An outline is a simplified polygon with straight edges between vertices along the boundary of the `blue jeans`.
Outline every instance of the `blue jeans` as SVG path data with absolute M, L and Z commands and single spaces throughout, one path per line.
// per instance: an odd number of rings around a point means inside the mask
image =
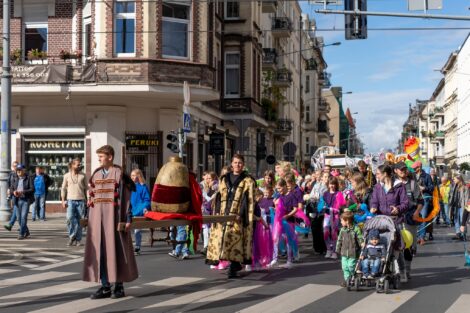
M 429 208 L 430 202 L 432 199 L 432 197 L 426 196 L 424 196 L 424 203 L 423 207 L 421 211 L 421 216 L 422 218 L 426 218 L 428 214 L 428 210 Z M 424 239 L 424 238 L 426 234 L 426 226 L 428 222 L 424 222 L 420 224 L 418 230 L 418 239 Z
M 180 241 L 186 241 L 187 239 L 187 233 L 186 226 L 176 226 L 177 231 L 176 234 L 176 238 L 174 238 L 173 232 L 169 233 L 171 234 L 170 238 L 173 240 Z M 177 243 L 175 247 L 174 252 L 177 256 L 182 255 L 180 254 L 185 255 L 189 254 L 189 250 L 187 244 L 183 243 Z
M 379 259 L 370 259 L 366 258 L 361 262 L 362 268 L 362 272 L 366 275 L 370 274 L 374 275 L 378 274 L 379 270 L 380 270 L 381 260 Z M 370 273 L 369 271 L 370 268 Z
M 39 219 L 44 220 L 45 220 L 45 201 L 46 197 L 45 194 L 43 195 L 34 195 L 34 199 L 35 199 L 33 208 L 32 213 L 32 219 L 35 220 L 37 212 L 39 212 Z
M 15 223 L 17 219 L 17 206 L 14 200 L 15 199 L 10 200 L 12 201 L 13 209 L 12 208 L 12 213 L 9 223 L 10 226 L 13 226 Z
M 134 230 L 135 240 L 135 247 L 139 249 L 141 248 L 142 235 L 141 231 L 142 233 L 141 229 L 136 229 Z
M 29 234 L 29 230 L 27 226 L 27 219 L 29 211 L 29 203 L 28 199 L 16 198 L 16 206 L 17 212 L 16 212 L 20 227 L 19 235 L 22 236 L 26 236 L 24 235 Z
M 463 214 L 463 209 L 461 208 L 457 209 L 454 215 L 455 233 L 457 234 L 461 234 L 460 228 Z
M 83 214 L 85 204 L 84 200 L 68 200 L 67 205 L 68 203 L 66 215 L 67 226 L 69 238 L 75 238 L 75 240 L 80 241 L 82 238 L 82 228 L 80 225 L 80 220 Z
M 445 204 L 441 202 L 440 203 L 440 207 L 441 209 L 439 214 L 438 215 L 438 220 L 440 215 L 441 216 L 442 216 L 444 224 L 450 225 L 451 224 L 449 212 L 449 204 Z

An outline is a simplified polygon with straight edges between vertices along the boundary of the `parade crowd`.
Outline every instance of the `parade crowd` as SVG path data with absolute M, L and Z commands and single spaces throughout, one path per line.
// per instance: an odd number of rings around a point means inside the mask
M 368 220 L 383 215 L 391 217 L 397 230 L 397 239 L 393 246 L 401 281 L 405 282 L 411 278 L 411 264 L 419 246 L 433 239 L 433 226 L 452 227 L 455 240 L 465 240 L 469 219 L 469 188 L 462 175 L 438 177 L 432 167 L 427 174 L 419 160 L 408 166 L 403 162 L 382 164 L 373 172 L 371 166 L 360 160 L 355 168 L 333 168 L 326 163 L 323 168 L 303 176 L 293 169 L 291 163 L 282 161 L 277 163 L 274 171 L 266 171 L 258 181 L 245 170 L 243 156 L 236 154 L 219 175 L 213 172 L 203 173 L 199 191 L 202 196 L 202 215 L 236 215 L 236 221 L 202 225 L 202 246 L 199 252 L 205 255 L 207 264 L 214 270 L 227 270 L 228 278 L 236 278 L 240 270 L 253 271 L 278 267 L 291 268 L 300 260 L 299 241 L 311 240 L 314 252 L 329 259 L 340 259 L 344 278 L 341 285 L 346 287 L 350 278 L 358 272 L 368 279 L 377 277 L 387 249 L 380 240 L 380 231 L 371 229 L 364 237 L 363 227 Z M 96 299 L 111 297 L 118 298 L 125 296 L 123 283 L 136 279 L 138 275 L 135 255 L 141 254 L 142 230 L 134 229 L 134 246 L 129 229 L 133 217 L 145 215 L 151 208 L 151 196 L 141 171 L 136 168 L 128 177 L 119 166 L 113 164 L 114 150 L 108 145 L 97 150 L 100 166 L 88 180 L 81 170 L 81 160 L 75 159 L 69 165 L 69 173 L 64 176 L 61 194 L 68 232 L 67 246 L 82 245 L 81 217 L 88 217 L 83 280 L 101 282 L 102 286 L 91 298 Z M 28 212 L 32 210 L 32 221 L 39 220 L 46 221 L 45 201 L 50 180 L 42 167 L 35 168 L 35 174 L 30 176 L 23 165 L 13 162 L 9 182 L 9 196 L 13 214 L 5 228 L 10 232 L 17 221 L 19 225 L 18 239 L 23 240 L 32 236 L 28 228 Z M 188 259 L 193 252 L 186 242 L 191 235 L 189 226 L 176 226 L 172 232 L 175 244 L 168 255 L 174 258 Z M 126 232 L 116 232 L 116 219 L 126 223 Z M 402 229 L 412 234 L 412 238 L 402 238 Z

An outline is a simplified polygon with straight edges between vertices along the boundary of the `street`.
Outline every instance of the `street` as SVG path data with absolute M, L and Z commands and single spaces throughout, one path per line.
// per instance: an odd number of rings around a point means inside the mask
M 463 243 L 451 240 L 452 228 L 435 227 L 435 239 L 419 249 L 413 264 L 412 279 L 392 294 L 378 294 L 373 290 L 349 291 L 339 286 L 342 274 L 339 261 L 327 260 L 313 253 L 310 241 L 302 238 L 300 246 L 301 260 L 291 269 L 278 268 L 267 271 L 243 273 L 241 279 L 227 280 L 225 272 L 211 269 L 205 265 L 203 255 L 196 255 L 187 260 L 176 260 L 168 256 L 169 248 L 165 243 L 158 242 L 151 248 L 146 242 L 148 231 L 144 232 L 144 244 L 142 254 L 137 257 L 140 279 L 125 285 L 127 297 L 119 299 L 90 300 L 88 296 L 97 289 L 98 285 L 81 281 L 83 247 L 67 247 L 64 215 L 51 215 L 46 222 L 30 222 L 31 238 L 21 241 L 16 240 L 16 227 L 10 232 L 0 229 L 0 312 L 132 312 L 136 311 L 151 312 L 333 312 L 383 312 L 466 312 L 470 304 L 470 269 L 464 267 Z

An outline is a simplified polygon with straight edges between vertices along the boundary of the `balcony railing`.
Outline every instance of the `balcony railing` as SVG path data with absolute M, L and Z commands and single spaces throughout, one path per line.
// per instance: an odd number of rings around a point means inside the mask
M 331 74 L 326 72 L 319 73 L 319 78 L 320 82 L 324 88 L 328 88 L 331 87 L 331 81 L 330 83 Z
M 287 17 L 273 17 L 272 20 L 272 35 L 276 37 L 289 37 L 292 31 L 292 24 L 289 18 Z
M 281 69 L 276 72 L 275 78 L 273 82 L 276 86 L 281 87 L 290 87 L 292 83 L 292 74 L 290 70 L 285 69 Z
M 254 99 L 250 98 L 241 98 L 239 99 L 225 99 L 222 101 L 221 110 L 224 113 L 233 114 L 237 114 L 252 113 L 264 118 L 265 115 L 261 106 Z
M 309 58 L 311 59 L 307 60 L 306 70 L 313 70 L 313 71 L 317 70 L 317 66 L 318 66 L 314 58 Z
M 270 69 L 274 70 L 276 68 L 277 64 L 277 53 L 276 49 L 272 48 L 264 48 L 263 51 L 263 68 L 266 69 Z
M 282 119 L 278 119 L 277 123 L 277 127 L 275 130 L 275 134 L 277 135 L 284 136 L 288 136 L 291 134 L 293 127 L 293 120 L 284 118 L 280 118 Z

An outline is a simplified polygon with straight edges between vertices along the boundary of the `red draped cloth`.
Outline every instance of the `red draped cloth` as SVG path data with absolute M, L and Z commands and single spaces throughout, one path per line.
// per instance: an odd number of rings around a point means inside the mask
M 197 244 L 202 227 L 202 192 L 194 174 L 190 172 L 189 179 L 189 187 L 190 191 L 191 199 L 190 205 L 187 213 L 167 213 L 148 211 L 144 216 L 153 220 L 157 220 L 182 219 L 190 221 L 192 226 L 194 240 L 193 243 L 193 247 L 194 251 L 197 251 Z M 158 188 L 156 184 L 152 193 L 152 199 L 157 191 L 155 188 Z

